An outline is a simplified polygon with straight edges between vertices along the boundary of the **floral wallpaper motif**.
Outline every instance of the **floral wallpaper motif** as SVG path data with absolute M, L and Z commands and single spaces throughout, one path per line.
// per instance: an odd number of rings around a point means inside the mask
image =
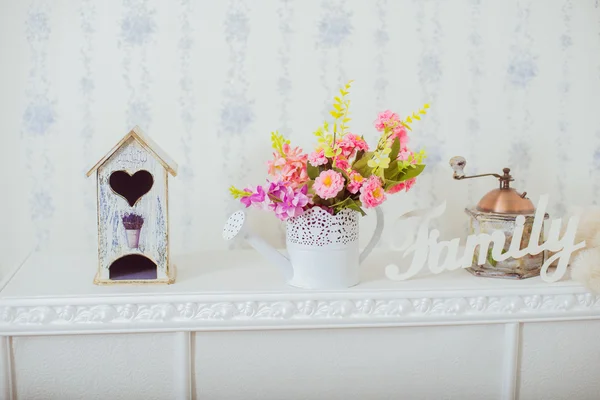
M 49 3 L 41 1 L 32 1 L 29 6 L 24 17 L 24 32 L 30 52 L 30 63 L 28 67 L 28 82 L 22 89 L 25 93 L 26 100 L 22 118 L 22 142 L 25 146 L 24 155 L 27 170 L 32 177 L 33 182 L 29 195 L 29 204 L 31 219 L 37 228 L 34 234 L 36 246 L 48 238 L 50 234 L 50 223 L 55 214 L 55 203 L 52 191 L 54 163 L 45 150 L 52 140 L 53 128 L 57 120 L 56 101 L 52 94 L 52 84 L 48 76 L 48 47 L 52 32 L 50 18 L 51 9 Z M 43 169 L 37 172 L 33 165 L 41 165 Z
M 351 34 L 353 30 L 352 20 L 353 16 L 352 12 L 348 10 L 347 2 L 336 0 L 324 0 L 320 2 L 320 16 L 316 28 L 317 29 L 315 46 L 319 56 L 320 81 L 322 90 L 319 92 L 336 94 L 341 82 L 345 82 L 349 79 L 346 72 L 346 66 L 344 62 L 344 55 L 351 45 Z M 321 118 L 326 118 L 329 116 L 330 102 L 331 95 L 321 99 L 322 106 L 321 113 Z
M 80 146 L 80 165 L 79 169 L 81 174 L 86 172 L 88 160 L 95 156 L 92 146 L 91 139 L 96 135 L 94 110 L 95 86 L 92 68 L 95 64 L 96 59 L 95 54 L 96 34 L 96 6 L 93 0 L 85 0 L 80 3 L 78 8 L 82 41 L 79 52 L 82 66 L 79 81 L 79 105 L 78 110 L 81 124 L 77 135 L 79 139 L 76 143 Z M 94 196 L 85 196 L 82 200 L 82 207 L 85 213 L 94 213 L 96 210 L 96 202 Z M 97 234 L 94 230 L 89 229 L 81 232 L 87 242 L 92 242 L 96 240 Z M 77 186 L 82 193 L 87 190 L 86 182 L 81 180 Z
M 600 8 L 597 0 L 518 0 L 496 1 L 470 0 L 374 0 L 264 1 L 227 0 L 222 2 L 138 0 L 52 2 L 48 0 L 29 0 L 0 4 L 0 21 L 6 33 L 0 40 L 3 50 L 3 98 L 12 109 L 0 118 L 0 155 L 10 170 L 13 194 L 0 198 L 5 222 L 1 228 L 0 250 L 25 253 L 29 247 L 49 246 L 88 251 L 96 249 L 96 187 L 84 173 L 134 125 L 138 125 L 180 164 L 180 174 L 169 181 L 170 233 L 174 253 L 227 248 L 219 234 L 225 218 L 240 205 L 227 197 L 229 184 L 240 186 L 262 179 L 269 150 L 269 133 L 277 129 L 305 148 L 312 142 L 312 132 L 327 114 L 327 105 L 342 83 L 353 78 L 351 130 L 371 138 L 376 112 L 386 109 L 408 114 L 428 101 L 432 107 L 424 120 L 416 124 L 411 146 L 428 150 L 428 167 L 412 191 L 386 204 L 387 236 L 393 233 L 394 217 L 413 207 L 431 206 L 447 199 L 448 211 L 439 222 L 443 235 L 463 235 L 466 218 L 462 211 L 497 185 L 492 179 L 453 182 L 447 160 L 454 155 L 466 156 L 468 173 L 498 172 L 509 166 L 515 177 L 514 186 L 535 200 L 543 193 L 551 194 L 551 215 L 559 215 L 576 205 L 596 204 L 600 195 L 600 90 Z M 281 246 L 284 231 L 269 214 L 255 213 L 256 229 L 270 241 Z M 366 238 L 374 226 L 372 215 L 360 222 Z
M 125 9 L 125 13 L 120 22 L 119 44 L 122 49 L 122 76 L 130 93 L 127 114 L 127 122 L 128 126 L 140 125 L 149 128 L 152 120 L 151 100 L 148 93 L 152 82 L 152 77 L 147 60 L 146 47 L 152 44 L 152 41 L 158 30 L 155 20 L 155 11 L 150 5 L 148 0 L 124 0 L 123 5 Z M 134 78 L 140 79 L 137 83 Z
M 278 131 L 285 135 L 290 135 L 291 131 L 289 124 L 289 105 L 291 101 L 291 93 L 293 89 L 292 82 L 290 78 L 291 46 L 291 39 L 294 32 L 292 25 L 292 21 L 294 14 L 293 1 L 289 0 L 280 0 L 277 10 L 277 14 L 279 19 L 279 31 L 282 43 L 278 49 L 278 56 L 280 64 L 280 75 L 277 84 L 278 93 L 280 97 L 280 115 L 279 120 L 282 122 Z
M 386 96 L 386 89 L 389 83 L 389 82 L 386 78 L 387 67 L 386 69 L 387 59 L 388 45 L 390 41 L 389 33 L 387 27 L 387 16 L 388 0 L 378 0 L 375 5 L 376 9 L 377 21 L 373 35 L 374 43 L 377 48 L 376 63 L 376 80 L 373 88 L 376 94 L 377 106 L 378 108 L 384 107 L 384 103 Z
M 249 3 L 242 0 L 229 0 L 223 20 L 222 31 L 218 33 L 224 37 L 228 56 L 226 66 L 227 72 L 226 81 L 219 83 L 222 87 L 222 96 L 219 123 L 217 130 L 219 137 L 223 137 L 220 155 L 224 164 L 232 167 L 222 177 L 229 181 L 239 179 L 243 181 L 247 176 L 247 166 L 250 161 L 244 149 L 251 133 L 251 128 L 255 118 L 253 101 L 248 92 L 249 83 L 246 76 L 248 67 L 247 62 L 248 42 L 251 37 L 251 24 L 248 14 Z M 236 211 L 236 205 L 230 201 L 226 207 L 226 212 L 230 213 Z
M 319 23 L 318 30 L 319 30 L 318 41 L 318 46 L 326 48 L 338 48 L 351 35 L 353 28 L 351 22 L 352 13 L 344 8 L 344 2 L 324 1 L 322 6 L 324 10 L 322 18 Z

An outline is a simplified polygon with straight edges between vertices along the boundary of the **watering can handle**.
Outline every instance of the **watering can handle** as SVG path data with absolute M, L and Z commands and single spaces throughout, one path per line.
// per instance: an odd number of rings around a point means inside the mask
M 376 227 L 372 237 L 367 245 L 364 249 L 360 254 L 359 259 L 359 263 L 362 263 L 364 260 L 371 252 L 380 239 L 383 231 L 384 225 L 383 213 L 379 207 L 375 208 L 377 222 L 376 223 Z

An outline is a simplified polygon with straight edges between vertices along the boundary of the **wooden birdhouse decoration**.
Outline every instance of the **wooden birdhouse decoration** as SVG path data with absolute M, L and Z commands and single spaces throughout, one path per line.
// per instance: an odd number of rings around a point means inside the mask
M 177 164 L 147 136 L 137 126 L 124 137 L 87 173 L 88 177 L 96 171 L 97 181 L 98 248 L 99 263 L 94 283 L 99 284 L 126 283 L 173 283 L 175 279 L 175 268 L 170 263 L 168 207 L 168 175 L 176 176 Z

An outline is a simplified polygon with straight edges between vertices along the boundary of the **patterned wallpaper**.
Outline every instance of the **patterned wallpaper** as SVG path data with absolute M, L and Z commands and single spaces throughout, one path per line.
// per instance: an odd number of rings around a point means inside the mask
M 551 194 L 553 215 L 560 215 L 573 205 L 595 204 L 600 194 L 600 10 L 599 0 L 349 0 L 169 1 L 147 0 L 0 1 L 0 164 L 3 183 L 0 252 L 14 255 L 38 245 L 85 251 L 96 248 L 95 182 L 83 174 L 134 125 L 139 125 L 180 164 L 180 175 L 169 182 L 172 248 L 176 253 L 226 247 L 219 234 L 227 214 L 240 206 L 228 198 L 226 187 L 262 181 L 269 152 L 269 131 L 278 130 L 306 149 L 313 142 L 311 133 L 324 119 L 329 101 L 340 85 L 353 78 L 353 131 L 375 140 L 373 122 L 378 111 L 388 108 L 405 114 L 431 102 L 431 113 L 415 128 L 412 144 L 429 152 L 428 167 L 413 191 L 390 200 L 384 209 L 388 218 L 387 238 L 393 235 L 392 218 L 413 207 L 435 205 L 446 198 L 449 208 L 439 224 L 448 235 L 464 233 L 466 218 L 461 210 L 496 185 L 492 178 L 469 182 L 453 182 L 447 159 L 460 154 L 468 159 L 468 173 L 498 172 L 505 166 L 513 167 L 516 188 L 527 191 L 535 202 L 541 193 Z M 271 242 L 281 244 L 283 229 L 272 214 L 253 213 L 252 217 Z M 361 222 L 366 235 L 374 227 L 373 215 Z

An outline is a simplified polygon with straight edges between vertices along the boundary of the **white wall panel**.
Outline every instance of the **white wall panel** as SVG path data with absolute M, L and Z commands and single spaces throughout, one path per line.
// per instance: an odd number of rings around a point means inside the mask
M 555 400 L 597 400 L 600 396 L 600 321 L 583 321 L 524 324 L 522 332 L 522 349 L 520 373 L 520 400 L 540 399 Z
M 13 337 L 14 377 L 17 398 L 30 400 L 105 399 L 123 400 L 152 399 L 160 400 L 173 399 L 175 391 L 174 354 L 175 345 L 174 334 L 123 334 L 113 335 L 54 336 L 48 337 Z
M 496 399 L 500 397 L 501 384 L 503 326 L 482 326 L 319 330 L 289 331 L 196 333 L 195 342 L 195 372 L 197 397 L 213 399 L 333 399 L 461 399 Z

